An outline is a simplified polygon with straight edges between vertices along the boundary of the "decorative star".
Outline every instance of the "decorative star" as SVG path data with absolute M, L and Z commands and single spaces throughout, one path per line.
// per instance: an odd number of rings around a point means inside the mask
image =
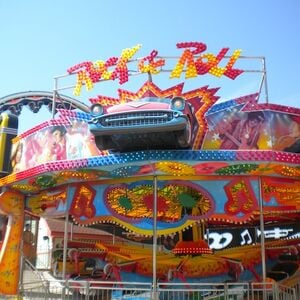
M 209 123 L 208 126 L 208 131 L 213 131 L 215 128 L 215 124 Z
M 213 141 L 217 141 L 221 139 L 220 138 L 219 133 L 214 133 L 212 137 Z
M 272 143 L 273 144 L 271 139 L 270 138 L 267 142 L 267 145 L 270 149 L 272 147 Z

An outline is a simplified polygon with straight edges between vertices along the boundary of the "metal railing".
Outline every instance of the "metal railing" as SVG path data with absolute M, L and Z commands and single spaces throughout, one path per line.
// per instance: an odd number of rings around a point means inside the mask
M 0 295 L 0 299 L 31 300 L 50 300 L 54 299 L 71 300 L 148 300 L 167 300 L 171 299 L 178 300 L 296 300 L 300 299 L 300 274 L 292 277 L 287 281 L 283 281 L 284 284 L 273 281 L 264 283 L 258 282 L 245 282 L 205 283 L 201 282 L 193 283 L 185 282 L 187 283 L 159 282 L 154 286 L 149 282 L 125 282 L 90 280 L 75 280 L 73 279 L 61 280 L 54 278 L 49 271 L 38 271 L 26 258 L 23 262 L 23 273 L 18 296 L 6 296 Z
M 40 293 L 44 294 L 48 294 L 49 290 L 49 281 L 48 281 L 43 277 L 43 273 L 37 270 L 33 264 L 27 259 L 23 257 L 22 258 L 22 275 L 19 289 L 22 290 L 27 289 L 40 291 Z
M 150 283 L 132 282 L 83 281 L 71 280 L 52 280 L 47 282 L 48 292 L 46 293 L 42 286 L 34 286 L 30 283 L 23 285 L 18 299 L 28 300 L 35 299 L 43 299 L 48 300 L 55 299 L 100 300 L 144 300 L 148 299 L 155 300 L 167 300 L 171 299 L 178 300 L 275 300 L 296 300 L 300 299 L 300 282 L 293 287 L 286 287 L 275 282 L 257 283 L 158 283 L 154 290 Z

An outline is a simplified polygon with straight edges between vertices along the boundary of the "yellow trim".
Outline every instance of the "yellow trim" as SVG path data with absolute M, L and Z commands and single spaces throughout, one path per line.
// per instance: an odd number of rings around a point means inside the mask
M 6 144 L 6 138 L 7 134 L 0 131 L 0 170 L 2 170 L 3 169 Z M 8 114 L 4 113 L 2 113 L 1 116 L 1 121 L 0 128 L 8 128 L 9 118 Z
M 128 223 L 122 221 L 113 217 L 113 218 L 115 222 L 123 227 L 128 229 L 138 234 L 144 235 L 147 236 L 152 236 L 153 234 L 153 230 L 151 229 L 142 229 Z M 160 235 L 174 234 L 175 231 L 179 232 L 188 227 L 194 224 L 196 222 L 193 220 L 188 220 L 182 225 L 178 226 L 174 228 L 163 229 L 157 230 L 157 234 Z

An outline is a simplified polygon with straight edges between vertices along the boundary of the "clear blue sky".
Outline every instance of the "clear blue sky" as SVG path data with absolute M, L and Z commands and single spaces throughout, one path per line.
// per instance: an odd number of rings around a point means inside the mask
M 264 56 L 266 60 L 269 102 L 299 107 L 300 95 L 300 20 L 300 0 L 251 0 L 247 1 L 229 0 L 189 0 L 183 1 L 157 0 L 147 1 L 85 0 L 59 0 L 43 1 L 33 0 L 21 1 L 13 0 L 7 1 L 1 0 L 0 5 L 1 54 L 0 59 L 0 97 L 24 91 L 52 91 L 55 76 L 65 74 L 68 68 L 83 61 L 105 60 L 113 56 L 119 56 L 123 49 L 132 47 L 137 44 L 142 44 L 142 48 L 135 57 L 146 56 L 155 48 L 163 56 L 178 56 L 182 52 L 176 48 L 176 43 L 196 41 L 206 43 L 208 52 L 217 53 L 222 47 L 230 47 L 230 54 L 236 49 L 242 49 L 242 56 Z M 254 84 L 252 78 L 236 82 L 239 86 L 232 87 L 230 82 L 221 85 L 218 78 L 208 84 L 213 88 L 222 86 L 218 94 L 222 99 L 254 92 L 259 86 Z M 88 103 L 88 98 L 100 94 L 116 97 L 116 89 L 121 88 L 131 90 L 129 85 L 120 86 L 106 83 L 97 85 L 97 90 L 82 95 L 78 100 Z M 50 118 L 50 113 L 43 111 L 37 115 L 30 112 L 25 108 L 21 118 L 20 132 Z M 197 78 L 199 87 L 207 84 L 204 78 Z M 61 93 L 72 96 L 72 89 Z M 156 79 L 155 83 L 160 87 L 160 82 Z M 171 80 L 167 86 L 175 85 Z M 163 88 L 167 87 L 165 82 Z

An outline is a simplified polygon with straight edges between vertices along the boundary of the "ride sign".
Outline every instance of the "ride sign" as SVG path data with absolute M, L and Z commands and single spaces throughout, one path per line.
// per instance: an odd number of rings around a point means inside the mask
M 139 73 L 158 74 L 166 64 L 166 58 L 158 56 L 158 51 L 154 50 L 147 56 L 133 60 L 131 59 L 142 46 L 139 44 L 131 48 L 127 48 L 122 50 L 120 57 L 112 57 L 105 61 L 101 60 L 94 62 L 88 61 L 77 64 L 67 70 L 68 74 L 77 74 L 77 80 L 73 95 L 79 96 L 83 85 L 85 85 L 87 90 L 92 90 L 93 84 L 105 80 L 114 80 L 118 78 L 120 85 L 128 81 L 130 73 L 126 64 L 136 62 L 138 71 L 133 74 Z M 207 48 L 206 44 L 199 42 L 184 42 L 175 44 L 178 49 L 184 49 L 175 66 L 171 71 L 170 78 L 179 78 L 184 71 L 186 79 L 196 77 L 200 75 L 210 74 L 217 77 L 225 76 L 233 80 L 243 72 L 243 70 L 233 68 L 234 62 L 240 57 L 241 51 L 240 49 L 235 50 L 231 56 L 225 56 L 230 48 L 222 48 L 217 55 L 210 53 L 204 53 Z M 224 67 L 220 67 L 219 64 L 225 58 L 230 58 Z M 113 71 L 108 69 L 115 66 Z

